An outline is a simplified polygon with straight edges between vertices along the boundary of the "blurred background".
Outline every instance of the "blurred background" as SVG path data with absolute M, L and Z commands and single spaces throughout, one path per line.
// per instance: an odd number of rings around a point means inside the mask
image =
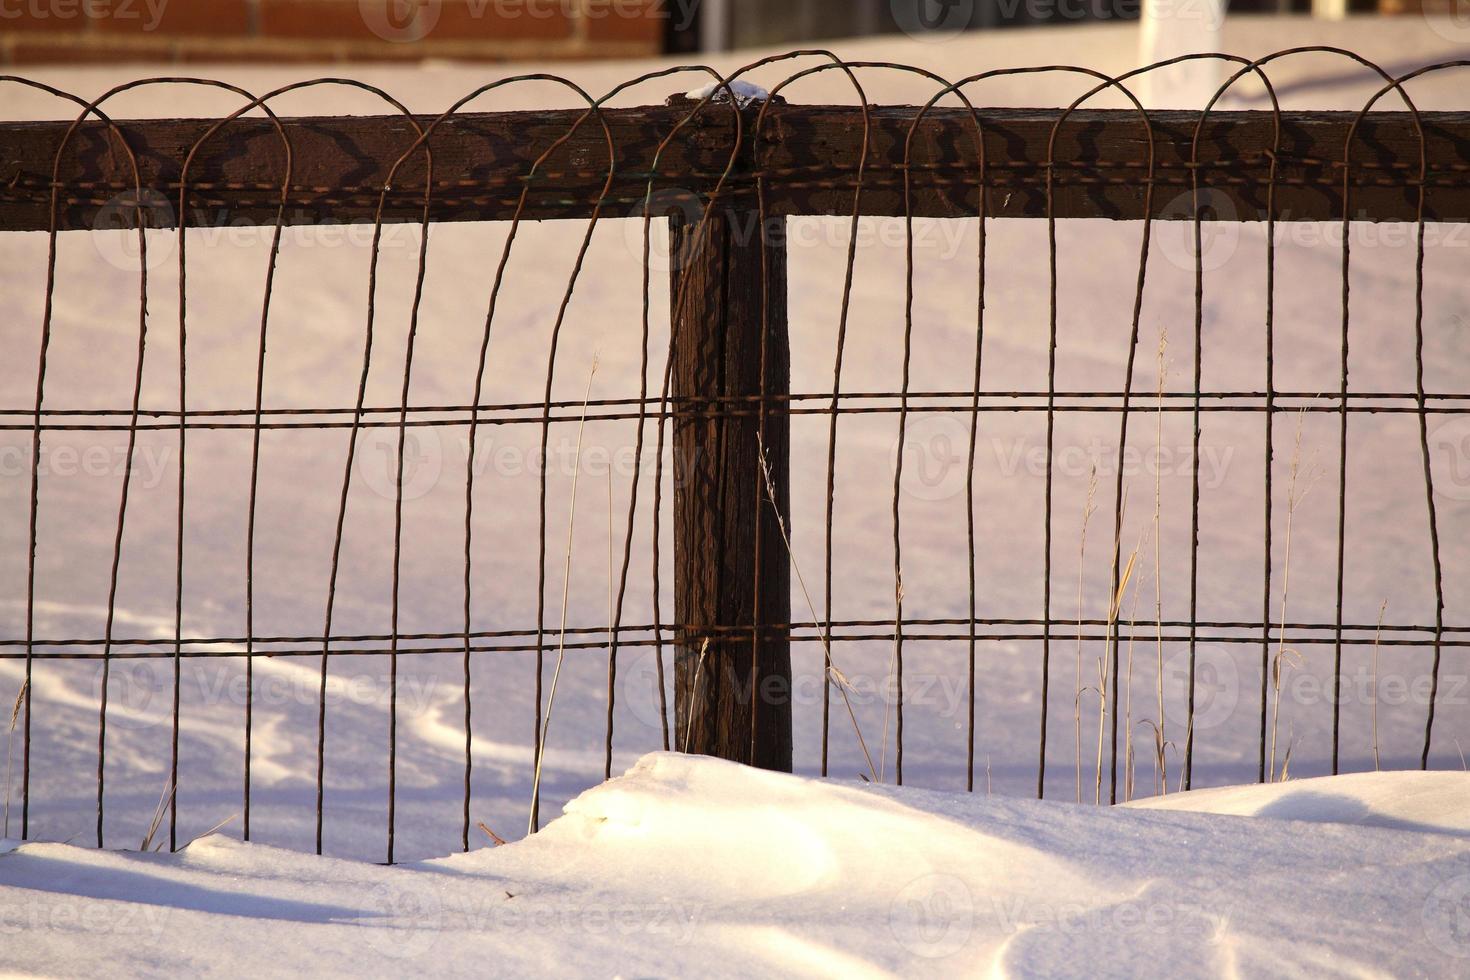
M 942 35 L 1013 27 L 1164 18 L 1201 21 L 1217 20 L 1225 0 L 0 0 L 0 58 L 6 65 L 215 62 L 492 61 L 618 59 L 714 52 L 753 47 L 788 47 L 812 41 L 891 34 Z M 1470 23 L 1470 0 L 1229 0 L 1229 13 L 1339 19 L 1351 16 L 1441 15 Z

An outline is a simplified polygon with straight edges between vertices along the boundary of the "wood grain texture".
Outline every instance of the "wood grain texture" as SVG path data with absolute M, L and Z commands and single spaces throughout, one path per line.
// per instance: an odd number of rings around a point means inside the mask
M 640 216 L 649 187 L 711 195 L 735 150 L 735 118 L 728 105 L 675 99 L 665 106 L 606 110 L 599 118 L 580 110 L 467 113 L 443 121 L 428 141 L 435 161 L 428 211 L 433 221 L 507 220 L 516 214 L 522 189 L 528 188 L 522 216 L 529 219 L 586 218 L 600 202 L 603 217 Z M 1144 216 L 1152 132 L 1154 218 L 1191 218 L 1191 171 L 1198 170 L 1211 216 L 1230 221 L 1265 218 L 1275 124 L 1268 112 L 1216 112 L 1207 118 L 1194 151 L 1197 112 L 1150 112 L 1148 128 L 1134 110 L 1076 111 L 983 109 L 979 114 L 984 149 L 987 214 L 996 217 L 1045 217 L 1047 162 L 1054 158 L 1052 212 L 1058 218 L 1138 219 Z M 1417 210 L 1421 141 L 1412 116 L 1401 112 L 1370 113 L 1351 138 L 1356 112 L 1289 112 L 1281 115 L 1275 207 L 1279 220 L 1334 220 L 1343 217 L 1343 160 L 1348 160 L 1349 213 L 1362 220 L 1413 220 Z M 373 222 L 382 195 L 385 222 L 421 221 L 426 187 L 423 150 L 410 154 L 383 193 L 390 171 L 433 117 L 300 117 L 281 122 L 294 159 L 284 219 L 292 224 Z M 731 203 L 749 206 L 755 176 L 764 177 L 769 214 L 850 214 L 864 131 L 863 111 L 854 107 L 775 104 L 755 134 L 755 115 L 748 113 L 746 164 L 724 184 Z M 871 107 L 862 211 L 877 215 L 903 215 L 906 143 L 915 216 L 958 217 L 978 213 L 981 156 L 974 119 L 963 109 L 933 109 L 915 127 L 916 107 Z M 282 137 L 267 120 L 251 117 L 228 122 L 199 150 L 188 174 L 187 222 L 191 225 L 274 223 L 287 159 Z M 117 227 L 132 219 L 128 160 L 102 122 L 87 121 L 60 152 L 57 228 Z M 51 173 L 70 122 L 0 123 L 0 230 L 45 230 L 51 226 Z M 148 120 L 117 123 L 139 161 L 141 184 L 150 191 L 149 223 L 157 227 L 176 226 L 183 162 L 213 120 Z M 1438 221 L 1470 221 L 1470 113 L 1421 113 L 1426 172 L 1425 218 Z M 532 176 L 532 162 L 565 137 Z
M 673 428 L 674 459 L 675 617 L 686 628 L 679 638 L 675 666 L 677 748 L 786 772 L 792 764 L 790 639 L 785 630 L 762 630 L 756 640 L 750 627 L 790 623 L 790 565 L 777 518 L 764 489 L 760 447 L 763 443 L 781 515 L 789 515 L 789 415 L 769 400 L 763 426 L 758 414 L 717 417 L 693 407 L 677 415 Z M 762 363 L 765 370 L 764 394 L 771 398 L 789 393 L 789 345 L 786 316 L 786 253 L 779 236 L 768 235 L 763 246 L 754 212 L 716 210 L 700 234 L 698 222 L 675 221 L 672 254 L 683 259 L 671 276 L 674 340 L 672 385 L 675 396 L 694 398 L 762 395 Z

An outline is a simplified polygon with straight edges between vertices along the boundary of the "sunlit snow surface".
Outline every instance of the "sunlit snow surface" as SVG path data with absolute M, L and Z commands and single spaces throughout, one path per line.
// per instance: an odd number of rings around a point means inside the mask
M 764 773 L 709 759 L 658 753 L 644 758 L 626 775 L 577 797 L 539 836 L 501 848 L 398 868 L 316 857 L 212 835 L 171 856 L 108 852 L 57 844 L 28 844 L 0 857 L 0 926 L 6 931 L 2 966 L 22 974 L 87 975 L 102 963 L 112 973 L 399 975 L 421 969 L 438 975 L 737 976 L 1182 976 L 1453 976 L 1470 961 L 1463 905 L 1470 894 L 1469 775 L 1384 772 L 1232 790 L 1245 818 L 1187 811 L 1220 809 L 1218 794 L 1170 796 L 1172 813 L 898 789 Z

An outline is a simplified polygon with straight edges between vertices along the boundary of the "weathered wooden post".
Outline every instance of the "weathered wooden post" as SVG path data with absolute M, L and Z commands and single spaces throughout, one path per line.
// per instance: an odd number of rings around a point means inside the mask
M 762 451 L 781 518 L 789 516 L 789 344 L 786 309 L 787 279 L 784 217 L 760 221 L 755 195 L 745 191 L 718 200 L 701 229 L 702 205 L 670 216 L 671 293 L 673 330 L 675 615 L 685 627 L 678 638 L 675 666 L 676 749 L 788 772 L 792 763 L 790 623 L 790 559 L 762 472 Z M 747 106 L 745 165 L 756 106 Z

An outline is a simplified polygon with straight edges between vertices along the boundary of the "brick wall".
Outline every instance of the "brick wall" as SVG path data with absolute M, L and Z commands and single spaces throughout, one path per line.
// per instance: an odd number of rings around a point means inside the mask
M 688 6 L 663 0 L 0 0 L 0 64 L 52 63 L 244 61 L 248 62 L 406 60 L 435 59 L 469 60 L 638 57 L 661 53 L 670 20 L 678 21 Z

